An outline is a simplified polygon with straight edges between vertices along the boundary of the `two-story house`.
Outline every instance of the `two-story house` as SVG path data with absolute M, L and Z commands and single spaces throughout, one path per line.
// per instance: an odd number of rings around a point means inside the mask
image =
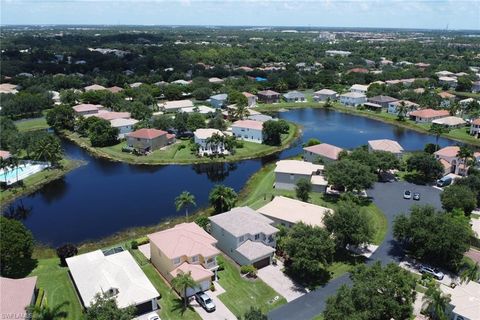
M 248 207 L 237 207 L 227 212 L 217 215 L 209 217 L 211 224 L 210 229 L 214 238 L 218 240 L 217 246 L 224 252 L 240 265 L 252 265 L 257 268 L 261 268 L 270 264 L 276 247 L 275 235 L 279 230 L 271 225 L 275 222 Z
M 216 258 L 220 253 L 216 246 L 217 240 L 210 235 L 195 223 L 183 223 L 177 225 L 172 228 L 148 235 L 150 242 L 150 246 L 151 262 L 162 275 L 170 282 L 179 274 L 184 273 L 190 273 L 192 278 L 199 285 L 194 288 L 188 288 L 186 293 L 188 297 L 199 291 L 204 291 L 209 289 L 212 279 L 216 279 L 218 266 Z M 185 293 L 180 292 L 181 296 Z
M 199 128 L 194 133 L 194 141 L 198 146 L 198 154 L 201 156 L 206 156 L 214 154 L 228 154 L 228 150 L 226 150 L 224 143 L 219 138 L 218 141 L 212 137 L 216 136 L 224 138 L 225 134 L 221 131 L 216 129 L 206 128 Z
M 233 135 L 239 139 L 256 143 L 263 143 L 263 122 L 259 121 L 251 120 L 238 120 L 232 124 L 232 131 Z

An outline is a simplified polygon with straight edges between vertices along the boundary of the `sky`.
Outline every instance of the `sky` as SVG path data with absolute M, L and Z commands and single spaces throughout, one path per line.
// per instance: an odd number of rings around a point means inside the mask
M 118 25 L 204 25 L 227 26 L 297 26 L 326 27 L 418 28 L 435 29 L 461 29 L 480 30 L 480 0 L 309 0 L 291 1 L 277 0 L 96 0 L 1 0 L 0 25 L 25 24 L 68 24 L 72 25 L 85 24 Z

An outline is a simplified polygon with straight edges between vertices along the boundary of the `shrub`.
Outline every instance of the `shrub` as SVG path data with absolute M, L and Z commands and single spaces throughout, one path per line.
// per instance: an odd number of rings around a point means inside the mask
M 217 270 L 219 271 L 223 271 L 225 268 L 225 264 L 223 260 L 219 260 L 218 262 L 217 260 L 218 268 Z
M 216 291 L 216 289 L 214 283 L 212 282 L 210 286 L 210 291 L 212 291 L 212 292 Z
M 147 236 L 143 236 L 145 237 L 141 237 L 134 240 L 137 242 L 138 246 L 149 243 L 149 240 Z
M 136 240 L 132 240 L 134 241 L 131 241 L 131 248 L 134 249 L 138 249 L 138 244 Z
M 241 266 L 240 272 L 243 274 L 254 275 L 257 273 L 257 269 L 252 265 L 244 265 L 246 266 Z
M 60 259 L 61 263 L 62 266 L 66 266 L 66 258 L 72 257 L 79 253 L 77 247 L 72 244 L 66 244 L 56 249 L 57 255 Z

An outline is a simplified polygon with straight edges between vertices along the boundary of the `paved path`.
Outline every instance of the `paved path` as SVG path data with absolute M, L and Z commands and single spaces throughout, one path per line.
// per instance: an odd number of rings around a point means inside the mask
M 408 212 L 411 206 L 415 204 L 430 204 L 441 210 L 440 196 L 441 191 L 432 187 L 416 185 L 401 181 L 403 182 L 383 183 L 376 183 L 372 189 L 368 191 L 368 195 L 372 198 L 373 202 L 382 210 L 386 217 L 388 222 L 388 230 L 384 241 L 370 258 L 367 264 L 371 264 L 377 261 L 386 264 L 393 261 L 400 262 L 403 257 L 403 252 L 401 248 L 393 238 L 392 226 L 394 219 L 399 213 Z M 348 274 L 345 274 L 331 281 L 324 286 L 319 288 L 292 301 L 272 311 L 268 314 L 268 318 L 272 320 L 292 319 L 301 320 L 309 320 L 323 312 L 327 298 L 335 293 L 344 284 L 352 284 Z M 419 192 L 421 195 L 421 201 L 407 200 L 403 199 L 403 192 L 408 189 L 413 192 Z

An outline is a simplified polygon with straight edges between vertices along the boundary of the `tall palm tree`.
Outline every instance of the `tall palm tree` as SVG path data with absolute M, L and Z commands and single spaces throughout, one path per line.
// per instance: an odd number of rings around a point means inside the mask
M 180 195 L 175 198 L 175 202 L 176 210 L 179 211 L 183 208 L 185 208 L 186 218 L 188 223 L 188 208 L 191 204 L 191 206 L 196 206 L 195 197 L 195 196 L 187 191 L 183 191 Z
M 397 120 L 402 121 L 404 121 L 406 115 L 407 109 L 405 102 L 406 101 L 401 101 L 399 105 L 398 104 L 397 115 Z
M 462 146 L 460 146 L 460 148 L 457 154 L 457 157 L 461 158 L 463 161 L 464 166 L 465 170 L 464 175 L 466 175 L 467 165 L 468 160 L 473 158 L 474 154 L 473 150 L 468 146 L 464 145 Z
M 172 279 L 172 285 L 174 289 L 178 292 L 182 292 L 183 294 L 184 305 L 184 309 L 186 309 L 188 300 L 187 293 L 187 289 L 189 288 L 193 288 L 197 286 L 197 284 L 194 280 L 191 275 L 191 274 L 190 270 L 188 273 L 178 273 L 176 277 Z
M 476 262 L 475 265 L 468 265 L 460 274 L 461 283 L 467 282 L 465 283 L 467 283 L 471 281 L 476 281 L 480 280 L 480 267 L 478 262 Z
M 37 145 L 34 152 L 35 154 L 35 159 L 41 161 L 45 161 L 49 162 L 53 165 L 57 165 L 62 157 L 63 152 L 60 144 L 57 138 L 49 135 L 37 142 Z
M 245 105 L 237 105 L 236 109 L 235 110 L 235 117 L 238 119 L 242 120 L 249 115 L 249 111 Z
M 423 298 L 424 303 L 423 306 L 425 310 L 431 319 L 436 320 L 446 320 L 448 319 L 447 315 L 447 311 L 449 306 L 450 299 L 450 295 L 446 295 L 442 292 L 437 284 L 429 286 Z
M 449 129 L 441 125 L 436 124 L 432 124 L 429 129 L 429 132 L 434 135 L 435 135 L 436 139 L 436 151 L 438 151 L 438 142 L 439 138 L 441 135 L 449 132 Z
M 209 195 L 209 202 L 214 208 L 215 213 L 220 213 L 228 211 L 235 206 L 238 197 L 236 192 L 232 188 L 222 185 L 216 185 L 211 191 Z
M 53 307 L 49 307 L 46 302 L 41 306 L 35 306 L 27 307 L 27 311 L 32 314 L 32 320 L 50 320 L 65 319 L 68 315 L 67 311 L 61 309 L 70 303 L 66 301 Z

